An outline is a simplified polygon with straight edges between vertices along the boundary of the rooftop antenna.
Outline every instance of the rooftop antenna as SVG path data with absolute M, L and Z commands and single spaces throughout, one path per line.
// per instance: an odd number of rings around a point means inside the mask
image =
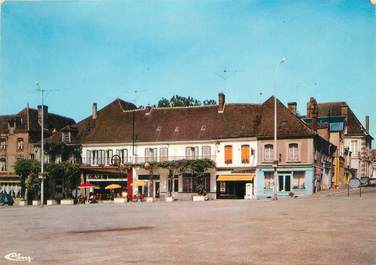
M 223 80 L 223 90 L 224 94 L 226 92 L 227 84 L 227 80 L 233 76 L 235 74 L 244 71 L 234 70 L 230 70 L 225 68 L 224 70 L 219 73 L 215 74 Z
M 41 109 L 42 107 L 41 116 L 41 164 L 41 172 L 39 177 L 41 180 L 41 207 L 43 207 L 44 203 L 44 181 L 46 174 L 45 176 L 44 169 L 44 126 L 44 99 L 46 92 L 55 91 L 53 90 L 47 90 L 42 87 L 41 86 L 39 82 L 40 81 L 35 81 L 35 86 L 37 87 L 35 90 L 40 93 L 41 97 Z

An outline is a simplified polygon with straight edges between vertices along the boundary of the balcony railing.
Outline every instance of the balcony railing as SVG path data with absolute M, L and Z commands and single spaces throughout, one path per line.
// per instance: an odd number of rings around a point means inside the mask
M 147 157 L 137 157 L 139 156 L 125 158 L 124 161 L 121 161 L 121 164 L 142 164 L 147 162 L 152 163 L 168 161 L 182 160 L 184 159 L 188 160 L 205 159 L 209 159 L 215 161 L 216 157 L 215 155 L 194 155 L 192 156 L 169 156 Z M 101 161 L 95 160 L 83 156 L 82 160 L 82 164 L 86 165 L 95 166 L 110 166 L 112 162 L 108 161 Z

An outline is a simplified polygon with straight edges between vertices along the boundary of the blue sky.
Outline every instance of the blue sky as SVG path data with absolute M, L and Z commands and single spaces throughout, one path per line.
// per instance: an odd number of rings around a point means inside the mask
M 99 108 L 118 97 L 144 105 L 156 103 L 161 97 L 170 97 L 175 94 L 194 97 L 199 99 L 216 98 L 219 91 L 224 90 L 227 102 L 260 102 L 275 93 L 285 103 L 297 100 L 300 113 L 305 113 L 306 103 L 312 95 L 320 102 L 346 100 L 363 123 L 365 114 L 371 115 L 372 134 L 376 136 L 376 26 L 376 9 L 366 0 L 271 0 L 225 1 L 209 0 L 191 1 L 187 0 L 161 1 L 156 0 L 120 1 L 44 1 L 4 2 L 1 7 L 1 47 L 0 114 L 15 113 L 28 103 L 33 107 L 41 102 L 35 90 L 34 80 L 39 80 L 44 89 L 58 90 L 47 93 L 46 102 L 50 111 L 72 117 L 78 121 L 90 114 L 92 102 L 98 102 Z M 234 71 L 225 83 L 220 77 L 224 70 Z M 277 75 L 275 70 L 282 56 L 289 60 L 280 66 Z

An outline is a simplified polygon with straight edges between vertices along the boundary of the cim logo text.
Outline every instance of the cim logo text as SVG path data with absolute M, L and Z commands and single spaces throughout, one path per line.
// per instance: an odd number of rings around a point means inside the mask
M 22 256 L 21 253 L 20 253 L 12 252 L 14 253 L 10 253 L 4 256 L 4 258 L 10 261 L 19 262 L 31 262 L 31 257 L 27 256 Z

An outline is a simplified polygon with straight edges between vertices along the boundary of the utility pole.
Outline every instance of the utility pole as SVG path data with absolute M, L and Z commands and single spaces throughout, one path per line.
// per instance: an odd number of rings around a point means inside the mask
M 37 89 L 41 94 L 42 109 L 41 114 L 41 173 L 39 177 L 41 178 L 41 205 L 43 208 L 44 202 L 44 158 L 44 96 L 45 90 L 42 88 L 41 87 L 39 82 L 37 81 L 36 80 L 35 84 L 37 87 Z
M 287 59 L 283 57 L 276 67 L 273 81 L 274 99 L 274 161 L 272 167 L 273 165 L 274 171 L 274 183 L 273 196 L 273 200 L 277 200 L 278 198 L 277 194 L 278 190 L 278 164 L 279 160 L 278 156 L 277 139 L 277 129 L 278 131 L 277 124 L 277 104 L 276 89 L 275 85 L 278 71 L 280 65 L 287 61 Z

